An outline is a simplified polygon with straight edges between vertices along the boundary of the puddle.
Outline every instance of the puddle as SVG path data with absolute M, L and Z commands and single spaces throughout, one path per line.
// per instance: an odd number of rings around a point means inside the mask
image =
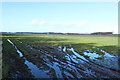
M 23 55 L 17 48 L 8 38 L 7 41 L 11 43 L 15 48 L 19 54 L 20 57 L 23 57 Z
M 58 50 L 61 51 L 62 51 L 62 46 L 58 46 Z
M 64 47 L 63 50 L 65 53 L 67 48 L 65 47 Z
M 103 56 L 95 53 L 91 53 L 83 52 L 83 54 L 89 56 L 90 59 L 95 59 L 99 57 L 101 57 Z
M 118 57 L 113 55 L 112 55 L 103 50 L 99 49 L 97 49 L 104 53 L 106 54 L 103 56 L 108 57 Z
M 69 73 L 65 71 L 64 70 L 64 74 L 65 74 L 70 77 L 73 78 L 75 77 Z
M 80 58 L 88 62 L 89 62 L 87 59 L 76 52 L 75 52 L 73 48 L 69 49 L 71 51 L 75 54 L 75 56 Z
M 56 62 L 53 62 L 53 65 L 47 64 L 45 65 L 49 65 L 48 66 L 55 70 L 56 76 L 58 78 L 63 78 L 60 68 L 57 66 L 60 65 Z
M 36 78 L 48 78 L 50 77 L 43 72 L 45 71 L 40 70 L 37 66 L 27 60 L 26 59 L 25 57 L 24 60 L 25 58 L 25 62 L 24 62 L 28 67 L 31 71 L 31 72 L 35 77 Z M 14 46 L 18 53 L 19 53 L 20 57 L 24 56 L 23 55 L 12 42 L 8 39 L 8 43 L 9 42 Z
M 88 78 L 95 77 L 102 77 L 100 76 L 106 77 L 106 75 L 104 74 L 110 73 L 105 67 L 100 67 L 100 66 L 90 62 L 91 59 L 92 60 L 100 61 L 99 60 L 95 58 L 102 57 L 104 56 L 95 53 L 91 53 L 83 52 L 83 54 L 89 56 L 90 60 L 86 58 L 78 53 L 73 50 L 75 49 L 71 48 L 67 48 L 66 46 L 62 47 L 63 46 L 58 46 L 58 48 L 52 47 L 50 52 L 47 51 L 47 47 L 41 47 L 43 48 L 38 50 L 33 48 L 29 45 L 26 45 L 27 48 L 34 51 L 34 49 L 37 53 L 39 57 L 35 59 L 33 58 L 33 62 L 31 61 L 32 62 L 28 61 L 24 56 L 25 61 L 24 63 L 26 64 L 31 71 L 31 72 L 35 77 L 36 78 L 52 78 L 54 77 L 58 79 L 65 78 L 69 79 L 69 77 L 73 78 L 78 79 L 82 77 L 90 77 Z M 97 62 L 100 63 L 101 63 L 102 66 L 109 65 L 110 65 L 109 62 L 113 64 L 115 64 L 106 59 L 108 59 L 112 58 L 114 60 L 113 58 L 117 58 L 102 50 L 101 51 L 105 53 L 104 57 L 106 60 L 105 59 L 104 64 L 101 62 Z M 8 40 L 15 48 L 21 57 L 23 56 L 22 54 L 12 42 L 8 39 Z M 62 57 L 58 57 L 62 55 L 64 54 L 64 56 Z M 116 73 L 112 72 L 112 71 L 110 72 L 116 75 Z M 107 73 L 103 74 L 105 72 Z M 34 56 L 30 56 L 32 57 Z M 34 61 L 34 65 L 33 63 Z
M 96 52 L 98 51 L 94 51 L 93 53 L 88 52 L 90 50 L 86 50 L 87 52 L 83 52 L 84 55 L 89 56 L 89 59 L 93 61 L 98 64 L 105 66 L 109 68 L 112 68 L 118 70 L 119 67 L 118 62 L 118 56 L 112 55 L 101 49 L 97 48 L 98 50 L 104 53 L 105 54 L 100 55 Z M 67 54 L 66 58 L 69 60 L 71 60 L 77 64 L 77 63 L 81 63 L 82 62 L 77 59 L 78 57 L 86 61 L 81 61 L 83 62 L 87 61 L 88 62 L 90 61 L 83 56 L 74 51 L 74 49 L 73 48 L 69 48 L 63 47 L 63 51 L 66 52 L 66 50 L 73 51 L 71 52 L 75 55 L 74 56 L 72 55 L 71 54 L 69 58 Z
M 30 62 L 26 60 L 25 61 L 26 66 L 27 65 L 29 69 L 31 69 L 32 76 L 33 74 L 35 77 L 36 78 L 48 78 L 50 77 L 43 72 L 45 71 L 40 70 L 37 66 Z

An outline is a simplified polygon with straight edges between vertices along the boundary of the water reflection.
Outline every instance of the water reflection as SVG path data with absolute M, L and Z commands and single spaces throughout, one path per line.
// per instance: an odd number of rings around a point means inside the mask
M 40 70 L 37 66 L 30 62 L 26 60 L 25 59 L 25 63 L 31 71 L 31 72 L 35 77 L 36 78 L 49 78 L 48 74 L 47 76 L 46 73 L 43 72 L 45 71 Z
M 18 53 L 19 53 L 20 57 L 23 57 L 23 55 L 17 48 L 9 39 L 6 40 L 9 42 L 14 46 Z
M 97 78 L 114 77 L 118 77 L 119 73 L 116 72 L 109 69 L 110 68 L 114 68 L 112 67 L 114 66 L 108 67 L 108 65 L 109 61 L 106 59 L 109 59 L 114 57 L 113 61 L 109 62 L 115 66 L 117 64 L 113 64 L 117 57 L 114 56 L 109 54 L 102 50 L 100 51 L 105 53 L 104 56 L 105 59 L 104 62 L 99 62 L 101 61 L 96 58 L 101 57 L 103 57 L 103 55 L 100 55 L 96 53 L 91 53 L 83 52 L 84 55 L 81 55 L 79 53 L 75 52 L 73 48 L 67 48 L 66 46 L 62 47 L 63 46 L 58 46 L 58 48 L 52 46 L 48 46 L 40 48 L 40 50 L 35 49 L 33 48 L 29 45 L 23 43 L 29 51 L 30 50 L 35 51 L 35 53 L 30 53 L 29 58 L 27 57 L 23 59 L 25 59 L 25 63 L 31 71 L 31 72 L 35 77 L 36 78 L 63 78 L 61 79 L 66 78 L 68 79 L 73 78 L 77 79 L 82 78 L 87 78 L 85 77 L 92 78 Z M 22 54 L 10 40 L 8 38 L 8 40 L 16 49 L 19 54 Z M 86 55 L 90 57 L 88 58 L 84 57 L 85 54 Z M 96 61 L 92 62 L 93 60 L 97 60 Z M 117 68 L 115 67 L 114 67 L 115 69 Z M 109 65 L 110 66 L 110 63 Z M 102 66 L 104 67 L 101 67 Z
M 31 72 L 35 77 L 36 78 L 48 78 L 50 77 L 43 72 L 45 71 L 40 70 L 37 66 L 27 60 L 26 59 L 27 58 L 22 58 L 26 60 L 25 61 L 24 63 L 26 64 L 31 71 Z M 13 42 L 8 39 L 9 42 L 14 46 L 18 53 L 19 53 L 20 57 L 23 57 L 22 51 L 21 53 L 17 48 L 13 43 L 11 43 Z
M 92 59 L 95 59 L 99 57 L 101 57 L 103 56 L 95 53 L 89 53 L 85 52 L 82 54 L 89 56 L 91 60 Z

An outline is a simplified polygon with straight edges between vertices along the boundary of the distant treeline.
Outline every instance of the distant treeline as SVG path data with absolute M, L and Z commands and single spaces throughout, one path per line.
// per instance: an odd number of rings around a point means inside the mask
M 65 33 L 53 32 L 1 32 L 4 33 L 21 33 L 22 35 L 22 33 L 26 34 L 24 33 L 29 34 L 55 34 L 68 35 L 104 35 L 113 34 L 113 32 L 100 32 L 88 33 Z

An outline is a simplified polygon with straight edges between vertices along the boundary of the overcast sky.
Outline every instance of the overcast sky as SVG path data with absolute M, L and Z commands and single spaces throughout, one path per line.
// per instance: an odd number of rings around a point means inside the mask
M 83 33 L 88 33 L 102 31 L 100 32 L 107 31 L 113 31 L 114 33 L 118 33 L 118 3 L 116 2 L 3 2 L 2 5 L 2 14 L 3 20 L 2 18 L 3 24 L 2 31 L 13 32 L 54 32 L 66 32 Z

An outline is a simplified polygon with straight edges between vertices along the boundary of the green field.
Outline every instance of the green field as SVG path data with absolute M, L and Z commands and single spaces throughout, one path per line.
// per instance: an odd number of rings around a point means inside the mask
M 30 45 L 35 48 L 39 49 L 40 46 L 44 46 L 49 45 L 54 46 L 56 47 L 60 45 L 60 46 L 64 46 L 71 47 L 75 49 L 75 51 L 80 52 L 82 50 L 93 49 L 97 48 L 101 48 L 110 53 L 112 54 L 116 53 L 114 54 L 118 53 L 118 37 L 114 35 L 63 35 L 47 34 L 22 34 L 16 33 L 18 34 L 14 33 L 10 33 L 6 34 L 3 34 L 3 39 L 5 38 L 9 39 L 7 38 L 14 40 L 16 39 L 22 41 L 22 42 Z
M 62 58 L 56 51 L 52 51 L 55 53 L 51 53 L 52 49 L 51 49 L 45 46 L 53 46 L 57 48 L 59 47 L 57 46 L 62 46 L 62 47 L 66 46 L 68 48 L 74 48 L 75 51 L 86 58 L 88 58 L 90 57 L 83 54 L 82 54 L 83 52 L 94 53 L 94 51 L 99 54 L 104 54 L 104 53 L 96 49 L 99 48 L 111 54 L 115 54 L 114 55 L 118 54 L 118 36 L 116 35 L 65 35 L 47 34 L 29 34 L 11 33 L 3 33 L 1 37 L 2 37 L 3 44 L 2 45 L 3 51 L 2 49 L 3 57 L 3 71 L 2 76 L 3 78 L 7 78 L 11 77 L 11 74 L 8 74 L 16 71 L 24 71 L 25 69 L 25 72 L 21 72 L 21 74 L 26 73 L 24 74 L 29 74 L 25 76 L 31 76 L 30 70 L 28 69 L 27 68 L 24 63 L 24 59 L 23 61 L 22 58 L 20 58 L 18 53 L 17 53 L 15 49 L 7 40 L 8 39 L 10 39 L 23 54 L 27 59 L 33 63 L 36 63 L 38 61 L 43 61 L 37 56 L 40 56 L 40 54 L 34 50 L 32 50 L 25 46 L 25 44 L 29 45 L 33 48 L 39 50 L 47 51 L 48 52 L 52 55 L 59 55 L 57 56 L 62 62 L 66 61 L 60 58 Z M 17 62 L 10 62 L 11 60 L 15 61 Z M 100 59 L 102 59 L 102 57 L 97 57 Z M 23 68 L 22 67 L 24 68 L 24 70 L 19 68 Z M 16 68 L 17 66 L 18 68 Z M 21 42 L 23 43 L 20 43 Z M 87 51 L 88 50 L 90 51 Z M 22 66 L 19 66 L 20 65 Z M 14 70 L 15 69 L 17 70 Z

